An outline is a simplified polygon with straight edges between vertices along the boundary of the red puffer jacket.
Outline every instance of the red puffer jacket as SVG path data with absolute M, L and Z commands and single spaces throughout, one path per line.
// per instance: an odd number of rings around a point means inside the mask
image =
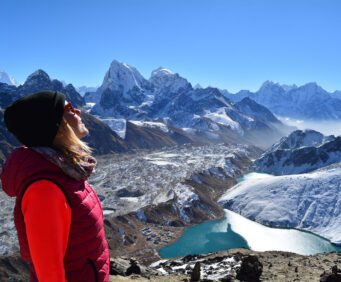
M 67 281 L 72 282 L 96 282 L 109 281 L 109 250 L 105 235 L 103 223 L 103 214 L 101 205 L 96 193 L 86 181 L 78 181 L 66 175 L 59 167 L 47 160 L 40 154 L 25 147 L 20 147 L 12 152 L 4 165 L 1 177 L 3 189 L 9 196 L 16 197 L 16 202 L 14 210 L 14 218 L 19 240 L 21 255 L 24 260 L 31 262 L 30 253 L 26 233 L 24 220 L 21 208 L 21 204 L 24 193 L 30 184 L 38 180 L 46 179 L 56 184 L 62 191 L 67 199 L 72 212 L 71 223 L 66 253 L 64 259 L 64 264 Z M 34 269 L 30 268 L 34 275 Z

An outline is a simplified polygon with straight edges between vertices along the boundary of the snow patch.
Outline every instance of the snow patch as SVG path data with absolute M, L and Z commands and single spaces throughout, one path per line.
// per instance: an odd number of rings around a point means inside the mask
M 193 192 L 193 188 L 190 186 L 180 183 L 178 183 L 174 188 L 173 190 L 177 198 L 177 200 L 176 205 L 178 209 L 180 214 L 180 218 L 186 222 L 186 223 L 190 223 L 190 219 L 186 212 L 185 208 L 191 208 L 194 201 L 199 201 L 199 199 L 198 195 Z
M 215 111 L 216 112 L 207 111 L 206 109 L 204 116 L 204 117 L 208 118 L 213 121 L 219 124 L 221 124 L 230 127 L 231 129 L 240 133 L 244 132 L 243 131 L 239 123 L 231 119 L 226 113 L 225 108 L 220 108 Z M 218 127 L 217 131 L 219 129 Z
M 131 120 L 128 122 L 130 122 L 138 126 L 153 128 L 156 128 L 162 130 L 164 132 L 169 132 L 168 126 L 163 123 L 159 122 L 143 121 Z
M 116 133 L 123 139 L 125 138 L 126 132 L 126 120 L 124 119 L 106 118 L 102 118 L 101 120 L 105 123 Z

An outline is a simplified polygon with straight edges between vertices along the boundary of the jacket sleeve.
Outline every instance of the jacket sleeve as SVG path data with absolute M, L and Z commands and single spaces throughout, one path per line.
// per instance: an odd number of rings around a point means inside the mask
M 66 281 L 65 275 L 64 262 L 70 228 L 71 218 L 71 210 L 65 196 L 58 186 L 52 182 L 47 180 L 39 180 L 30 185 L 26 191 L 22 200 L 22 210 L 24 217 L 28 242 L 31 256 L 33 263 L 39 282 L 62 282 Z

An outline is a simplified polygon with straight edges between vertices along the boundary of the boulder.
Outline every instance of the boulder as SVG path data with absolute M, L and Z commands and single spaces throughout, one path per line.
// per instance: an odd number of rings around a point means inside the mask
M 338 269 L 337 265 L 335 265 L 331 268 L 331 272 L 325 272 L 321 275 L 320 280 L 320 282 L 341 282 L 341 269 Z
M 130 276 L 131 275 L 135 274 L 139 275 L 143 277 L 148 277 L 151 275 L 156 275 L 159 273 L 158 272 L 154 270 L 142 265 L 134 258 L 119 257 L 115 257 L 110 259 L 110 275 Z
M 189 280 L 193 282 L 196 281 L 200 281 L 201 275 L 200 270 L 201 272 L 201 266 L 200 262 L 196 262 L 192 272 L 191 275 L 191 280 Z
M 250 282 L 260 281 L 259 280 L 262 273 L 263 267 L 262 263 L 259 260 L 257 256 L 249 255 L 250 256 L 245 256 L 242 260 L 241 266 L 239 270 L 237 270 L 237 274 L 236 278 L 241 281 Z

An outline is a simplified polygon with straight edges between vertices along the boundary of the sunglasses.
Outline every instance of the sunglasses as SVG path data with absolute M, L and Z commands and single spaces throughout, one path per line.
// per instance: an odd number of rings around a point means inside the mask
M 74 113 L 76 113 L 76 110 L 70 102 L 66 105 L 65 105 L 64 109 L 64 113 L 70 111 Z

